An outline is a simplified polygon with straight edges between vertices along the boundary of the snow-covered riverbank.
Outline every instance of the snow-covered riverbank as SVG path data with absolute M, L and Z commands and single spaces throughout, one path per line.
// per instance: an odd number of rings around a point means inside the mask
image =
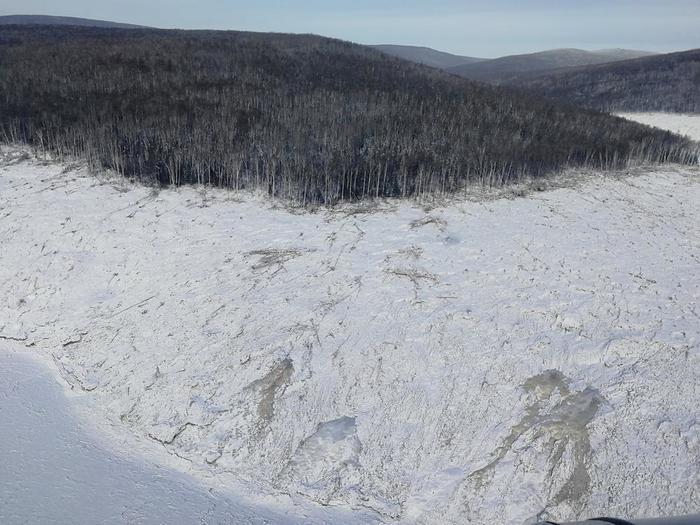
M 340 522 L 351 522 L 350 516 L 327 512 L 324 519 L 315 519 L 307 514 L 290 515 L 283 505 L 256 505 L 250 501 L 235 498 L 223 490 L 199 483 L 189 476 L 133 453 L 127 454 L 124 446 L 119 454 L 112 450 L 109 437 L 100 432 L 77 414 L 89 407 L 81 406 L 86 399 L 78 397 L 66 398 L 63 389 L 49 368 L 29 352 L 16 350 L 15 345 L 0 342 L 0 416 L 4 422 L 0 448 L 0 522 L 6 525 L 29 523 L 33 525 L 52 524 L 182 524 L 205 523 L 255 524 L 312 522 L 323 523 L 332 518 Z
M 323 504 L 374 510 L 386 520 L 427 523 L 521 523 L 538 516 L 638 515 L 691 512 L 700 506 L 700 305 L 700 177 L 697 169 L 667 168 L 628 178 L 590 178 L 577 188 L 535 193 L 523 198 L 458 203 L 430 209 L 407 203 L 366 204 L 302 214 L 262 199 L 221 191 L 192 188 L 156 191 L 33 160 L 0 167 L 0 292 L 0 335 L 52 360 L 70 386 L 92 398 L 113 423 L 165 447 L 190 474 L 225 484 L 232 476 L 268 492 L 296 494 Z

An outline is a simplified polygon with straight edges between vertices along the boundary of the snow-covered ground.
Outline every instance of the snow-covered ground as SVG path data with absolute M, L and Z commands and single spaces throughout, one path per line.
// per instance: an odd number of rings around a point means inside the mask
M 407 523 L 498 523 L 520 525 L 539 516 L 566 519 L 596 515 L 682 514 L 700 508 L 700 172 L 693 168 L 664 168 L 628 177 L 589 177 L 574 188 L 532 193 L 528 197 L 458 202 L 436 208 L 407 203 L 360 204 L 308 213 L 248 195 L 197 188 L 158 191 L 36 160 L 6 161 L 0 172 L 0 337 L 48 359 L 72 389 L 101 408 L 93 416 L 170 452 L 173 466 L 219 487 L 245 486 L 299 509 L 306 500 L 359 513 L 330 517 L 329 522 L 401 521 Z
M 350 515 L 330 512 L 290 516 L 285 505 L 269 505 L 259 500 L 235 498 L 216 487 L 203 485 L 185 474 L 162 466 L 160 462 L 126 453 L 127 448 L 115 446 L 107 435 L 96 430 L 94 422 L 77 416 L 90 408 L 89 399 L 66 396 L 52 371 L 33 356 L 10 343 L 2 342 L 0 346 L 0 414 L 3 424 L 0 452 L 0 521 L 3 525 L 24 524 L 170 524 L 219 523 L 223 524 L 320 523 L 349 521 Z
M 700 115 L 652 112 L 646 113 L 619 113 L 618 116 L 647 125 L 662 129 L 666 129 L 682 135 L 687 136 L 693 140 L 700 141 Z

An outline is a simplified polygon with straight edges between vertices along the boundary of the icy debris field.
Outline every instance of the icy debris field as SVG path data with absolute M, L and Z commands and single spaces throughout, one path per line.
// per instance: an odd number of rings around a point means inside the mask
M 168 451 L 182 470 L 225 487 L 230 478 L 260 490 L 360 512 L 351 522 L 368 521 L 368 511 L 381 521 L 430 524 L 459 523 L 520 525 L 539 518 L 569 519 L 601 514 L 627 516 L 688 513 L 700 508 L 700 174 L 695 168 L 666 168 L 622 178 L 589 177 L 574 188 L 430 208 L 408 203 L 359 204 L 307 213 L 259 198 L 224 191 L 189 188 L 161 191 L 89 175 L 85 170 L 20 158 L 15 150 L 6 150 L 0 173 L 0 337 L 44 357 L 74 390 L 101 408 L 93 415 Z
M 123 432 L 119 435 L 92 418 L 80 417 L 91 408 L 90 396 L 65 395 L 59 378 L 40 360 L 8 342 L 0 342 L 0 413 L 4 423 L 0 451 L 0 522 L 4 525 L 27 524 L 36 525 L 115 524 L 234 524 L 259 525 L 272 524 L 370 522 L 375 518 L 367 510 L 365 516 L 338 508 L 320 507 L 297 499 L 296 504 L 277 494 L 246 494 L 246 487 L 217 483 L 203 483 L 182 472 L 167 467 L 161 450 L 142 446 L 140 454 L 134 455 L 128 440 L 136 437 Z

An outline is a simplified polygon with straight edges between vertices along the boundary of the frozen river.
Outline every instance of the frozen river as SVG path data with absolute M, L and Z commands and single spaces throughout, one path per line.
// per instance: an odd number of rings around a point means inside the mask
M 25 354 L 1 352 L 0 357 L 0 414 L 4 422 L 0 452 L 0 524 L 31 523 L 174 523 L 225 522 L 266 523 L 263 519 L 253 519 L 246 511 L 227 499 L 214 495 L 184 474 L 141 461 L 120 457 L 102 447 L 99 438 L 73 415 L 70 403 L 51 371 L 41 363 Z
M 301 516 L 289 514 L 287 509 L 261 508 L 208 488 L 187 475 L 136 457 L 130 458 L 110 450 L 105 441 L 89 424 L 76 414 L 76 399 L 66 397 L 53 372 L 39 360 L 24 352 L 17 352 L 3 346 L 0 350 L 0 416 L 3 423 L 0 444 L 0 521 L 3 525 L 27 524 L 173 524 L 216 523 L 237 524 L 300 523 Z

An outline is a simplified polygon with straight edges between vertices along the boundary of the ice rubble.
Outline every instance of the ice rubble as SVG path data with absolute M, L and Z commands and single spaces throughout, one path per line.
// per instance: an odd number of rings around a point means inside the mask
M 197 188 L 158 191 L 31 159 L 0 167 L 0 291 L 0 338 L 14 340 L 53 360 L 67 383 L 97 400 L 110 419 L 162 445 L 185 462 L 193 474 L 214 477 L 232 473 L 244 481 L 284 493 L 300 494 L 321 503 L 374 509 L 382 519 L 421 523 L 522 523 L 540 516 L 567 519 L 594 514 L 629 515 L 689 512 L 700 507 L 700 306 L 700 180 L 694 168 L 666 168 L 631 177 L 590 178 L 577 188 L 536 193 L 524 198 L 458 202 L 431 209 L 404 202 L 302 213 L 254 196 Z

